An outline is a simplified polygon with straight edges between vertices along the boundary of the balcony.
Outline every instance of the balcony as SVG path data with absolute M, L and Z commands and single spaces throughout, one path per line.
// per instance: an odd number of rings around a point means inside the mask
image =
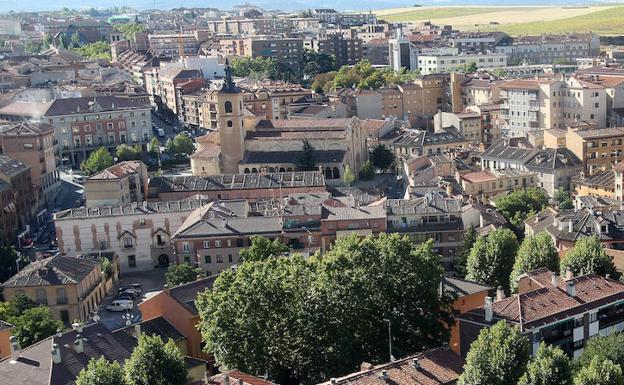
M 601 309 L 598 314 L 599 325 L 599 329 L 602 329 L 624 322 L 624 304 L 612 306 L 605 309 Z

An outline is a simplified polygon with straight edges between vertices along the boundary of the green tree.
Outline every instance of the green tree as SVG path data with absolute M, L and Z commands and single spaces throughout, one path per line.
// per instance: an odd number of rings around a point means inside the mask
M 443 271 L 431 241 L 414 248 L 410 241 L 395 234 L 381 234 L 362 239 L 356 236 L 340 238 L 326 254 L 304 258 L 298 255 L 246 260 L 234 271 L 226 270 L 220 274 L 211 290 L 198 295 L 197 304 L 201 318 L 200 329 L 208 351 L 214 352 L 218 364 L 257 375 L 267 373 L 269 378 L 279 383 L 315 383 L 339 374 L 355 370 L 361 362 L 384 362 L 388 360 L 388 339 L 379 337 L 387 334 L 386 318 L 393 326 L 393 355 L 399 357 L 438 345 L 449 337 L 445 323 L 452 323 L 451 297 L 438 295 L 439 277 Z
M 541 211 L 547 207 L 549 199 L 545 191 L 541 188 L 534 187 L 511 192 L 496 199 L 495 204 L 499 212 L 515 227 L 517 232 L 523 233 L 524 229 L 524 220 L 530 215 Z
M 240 257 L 242 261 L 261 261 L 270 258 L 281 256 L 289 251 L 289 247 L 278 239 L 272 241 L 267 238 L 260 236 L 252 236 L 250 239 L 252 244 L 247 248 L 240 250 Z
M 74 32 L 71 36 L 70 41 L 73 49 L 74 48 L 80 47 L 81 40 L 79 35 L 78 32 Z
M 624 333 L 614 333 L 608 336 L 595 336 L 589 339 L 579 359 L 579 364 L 582 366 L 589 366 L 592 360 L 597 357 L 600 361 L 609 360 L 621 367 L 624 365 Z
M 564 276 L 569 268 L 575 276 L 590 274 L 594 274 L 603 275 L 610 274 L 612 278 L 617 279 L 620 275 L 615 266 L 612 257 L 607 254 L 603 245 L 597 237 L 594 236 L 590 237 L 583 237 L 577 240 L 573 248 L 568 250 L 561 262 L 560 272 Z
M 166 273 L 166 280 L 168 287 L 174 287 L 185 283 L 192 282 L 198 279 L 207 276 L 204 270 L 200 268 L 196 268 L 187 263 L 182 263 L 178 265 L 170 265 Z
M 332 71 L 325 73 L 321 73 L 315 76 L 313 81 L 311 85 L 311 89 L 315 92 L 323 94 L 331 91 L 334 87 L 334 80 L 336 75 L 336 71 Z
M 111 59 L 111 51 L 110 44 L 105 41 L 99 41 L 87 44 L 80 46 L 74 46 L 71 50 L 86 58 L 93 59 Z
M 24 46 L 24 50 L 26 53 L 35 55 L 40 53 L 41 51 L 42 46 L 40 42 L 30 39 L 25 42 Z
M 594 357 L 591 361 L 589 365 L 581 367 L 576 374 L 574 378 L 574 385 L 624 385 L 624 379 L 621 367 L 609 360 L 601 360 L 597 357 Z
M 179 134 L 174 137 L 172 143 L 175 154 L 184 154 L 189 155 L 193 153 L 195 149 L 195 147 L 191 139 L 187 135 Z
M 87 160 L 83 161 L 80 167 L 84 172 L 90 175 L 96 173 L 105 169 L 115 164 L 113 158 L 105 147 L 101 147 L 91 153 L 91 154 Z
M 464 234 L 463 241 L 461 246 L 459 250 L 455 255 L 454 262 L 454 268 L 458 275 L 463 278 L 467 275 L 467 260 L 473 246 L 477 239 L 477 232 L 474 226 L 471 223 Z
M 269 78 L 273 80 L 282 79 L 284 74 L 281 72 L 282 68 L 280 68 L 279 64 L 275 59 L 259 57 L 255 58 L 249 58 L 237 58 L 231 61 L 232 75 L 240 77 L 248 77 L 255 79 Z
M 147 31 L 147 26 L 143 24 L 133 23 L 125 23 L 123 24 L 116 24 L 114 27 L 115 30 L 123 34 L 124 39 L 134 41 L 136 33 L 145 32 Z
M 317 169 L 317 165 L 316 152 L 314 148 L 310 142 L 307 139 L 303 141 L 302 153 L 295 159 L 295 163 L 298 170 L 305 171 L 313 171 Z
M 344 169 L 342 179 L 345 184 L 350 187 L 353 182 L 355 181 L 356 177 L 354 173 L 351 170 L 348 164 L 344 166 Z
M 458 381 L 458 385 L 503 385 L 516 384 L 525 371 L 531 352 L 531 347 L 527 338 L 520 333 L 519 329 L 508 324 L 504 321 L 500 321 L 491 327 L 482 329 L 477 340 L 473 342 L 467 355 L 464 370 Z
M 547 345 L 542 342 L 535 356 L 527 366 L 526 371 L 518 383 L 518 385 L 572 385 L 572 364 L 570 359 L 559 347 Z
M 385 171 L 391 167 L 394 162 L 395 158 L 395 154 L 391 150 L 380 144 L 374 148 L 370 155 L 371 160 L 374 166 L 379 169 L 385 172 Z
M 120 144 L 117 148 L 116 152 L 116 156 L 119 161 L 136 160 L 141 160 L 141 150 L 139 146 L 133 147 L 129 146 L 126 144 Z
M 39 306 L 25 310 L 22 314 L 16 317 L 9 318 L 8 322 L 15 326 L 13 334 L 16 338 L 18 343 L 23 347 L 29 346 L 46 338 L 54 334 L 63 329 L 63 325 L 61 321 L 54 320 L 48 308 Z
M 558 188 L 555 192 L 553 197 L 559 209 L 563 210 L 572 209 L 574 208 L 573 202 L 570 196 L 570 192 L 567 190 L 563 188 Z
M 159 335 L 150 336 L 142 334 L 139 339 L 138 343 L 129 359 L 125 363 L 124 368 L 126 380 L 128 385 L 183 385 L 187 383 L 188 377 L 184 358 L 178 347 L 171 339 L 165 344 Z
M 514 233 L 508 229 L 502 228 L 493 231 L 486 236 L 478 237 L 468 257 L 467 264 L 467 279 L 496 287 L 499 286 L 508 291 L 509 289 L 509 280 L 518 246 L 518 242 Z
M 12 318 L 17 317 L 21 315 L 27 310 L 36 307 L 36 303 L 24 294 L 16 294 L 10 301 L 2 302 L 0 305 L 0 320 L 8 320 Z
M 8 245 L 0 245 L 0 282 L 4 282 L 16 273 L 17 273 L 17 267 L 18 255 L 16 250 L 14 246 Z
M 98 358 L 92 358 L 89 362 L 87 367 L 81 370 L 76 379 L 75 385 L 126 385 L 126 383 L 123 370 L 118 362 L 110 362 L 101 356 Z
M 160 143 L 156 137 L 152 137 L 152 138 L 149 144 L 148 145 L 148 152 L 153 153 L 158 153 L 160 149 Z
M 476 63 L 474 62 L 470 62 L 472 63 L 462 65 L 457 67 L 456 70 L 457 72 L 461 72 L 467 74 L 475 73 L 478 69 L 478 67 Z
M 363 180 L 372 180 L 375 176 L 375 167 L 374 167 L 372 162 L 370 160 L 365 162 L 362 168 L 359 173 L 359 178 Z
M 557 251 L 554 246 L 551 236 L 545 232 L 541 232 L 533 236 L 526 237 L 521 244 L 518 251 L 510 278 L 510 285 L 513 292 L 517 291 L 517 280 L 520 275 L 541 268 L 545 267 L 554 272 L 559 271 L 559 257 Z
M 305 50 L 303 57 L 303 70 L 302 68 L 303 75 L 307 78 L 313 78 L 317 75 L 323 73 L 327 73 L 336 70 L 335 56 L 317 52 L 310 50 Z

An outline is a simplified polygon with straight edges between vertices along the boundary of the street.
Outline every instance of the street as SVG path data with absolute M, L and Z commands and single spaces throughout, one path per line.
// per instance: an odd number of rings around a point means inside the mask
M 152 131 L 154 135 L 163 146 L 169 138 L 173 139 L 177 134 L 174 127 L 178 126 L 178 132 L 180 125 L 176 120 L 170 124 L 169 124 L 162 119 L 158 114 L 152 111 L 152 121 L 153 125 L 158 127 Z M 165 132 L 165 136 L 163 137 L 158 136 L 157 128 L 162 128 Z

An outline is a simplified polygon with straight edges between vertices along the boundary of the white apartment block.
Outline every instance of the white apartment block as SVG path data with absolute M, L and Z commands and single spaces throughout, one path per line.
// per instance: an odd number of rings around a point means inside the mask
M 423 75 L 442 73 L 448 73 L 453 71 L 460 67 L 466 66 L 475 63 L 479 69 L 484 68 L 494 68 L 507 66 L 507 55 L 499 53 L 487 53 L 469 54 L 465 53 L 457 55 L 422 55 L 418 56 L 418 68 Z

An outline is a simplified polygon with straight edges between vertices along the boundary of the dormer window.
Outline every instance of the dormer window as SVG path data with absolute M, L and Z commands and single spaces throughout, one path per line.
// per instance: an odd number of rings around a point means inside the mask
M 125 237 L 124 239 L 123 237 L 123 242 L 124 248 L 128 249 L 133 247 L 133 241 L 132 237 Z

